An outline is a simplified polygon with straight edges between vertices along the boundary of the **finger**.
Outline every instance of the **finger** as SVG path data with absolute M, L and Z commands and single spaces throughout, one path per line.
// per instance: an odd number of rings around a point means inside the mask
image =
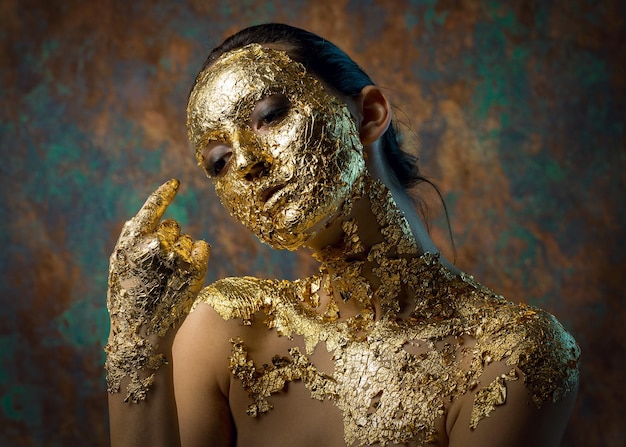
M 206 242 L 202 240 L 198 240 L 193 243 L 191 254 L 192 264 L 195 270 L 202 272 L 206 272 L 211 249 L 211 246 Z
M 176 255 L 182 267 L 186 267 L 182 264 L 186 264 L 187 269 L 192 263 L 191 253 L 193 245 L 193 239 L 189 236 L 183 233 L 178 239 L 173 246 L 173 251 Z
M 172 179 L 162 185 L 150 195 L 138 213 L 125 225 L 124 232 L 124 236 L 131 234 L 145 234 L 154 232 L 168 206 L 173 200 L 179 188 L 179 181 L 176 179 Z
M 190 254 L 192 250 L 194 242 L 192 238 L 188 235 L 184 234 L 179 237 L 179 238 L 177 242 L 177 246 L 180 251 Z
M 169 251 L 179 238 L 181 232 L 181 228 L 177 221 L 170 219 L 162 221 L 156 231 L 158 237 L 161 243 L 161 246 L 164 251 Z

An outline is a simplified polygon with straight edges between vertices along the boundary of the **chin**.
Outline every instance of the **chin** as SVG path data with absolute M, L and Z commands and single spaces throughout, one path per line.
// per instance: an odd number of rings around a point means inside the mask
M 293 251 L 305 246 L 310 247 L 318 245 L 319 240 L 326 240 L 333 239 L 333 235 L 326 235 L 326 233 L 334 233 L 336 232 L 332 229 L 336 227 L 340 229 L 340 226 L 332 225 L 340 220 L 337 218 L 342 215 L 343 203 L 335 203 L 328 211 L 315 219 L 311 219 L 297 225 L 297 221 L 284 223 L 280 228 L 274 227 L 270 232 L 256 235 L 264 243 L 276 249 L 284 249 Z
M 294 251 L 301 247 L 305 246 L 307 241 L 311 238 L 311 234 L 299 234 L 289 233 L 284 235 L 276 232 L 274 232 L 270 235 L 257 235 L 257 236 L 261 242 L 275 249 Z

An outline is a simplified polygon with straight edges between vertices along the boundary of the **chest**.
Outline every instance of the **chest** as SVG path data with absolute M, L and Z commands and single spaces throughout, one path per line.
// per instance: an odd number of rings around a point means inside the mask
M 457 345 L 436 346 L 417 339 L 415 330 L 384 322 L 378 322 L 370 327 L 366 334 L 356 336 L 344 325 L 308 321 L 299 323 L 316 334 L 315 350 L 307 349 L 312 343 L 304 334 L 292 334 L 292 339 L 270 335 L 263 346 L 257 345 L 250 350 L 243 339 L 234 341 L 230 365 L 234 380 L 231 388 L 239 403 L 247 402 L 247 408 L 233 409 L 235 413 L 247 412 L 247 418 L 241 421 L 245 424 L 270 424 L 281 419 L 281 413 L 291 421 L 305 420 L 314 425 L 323 421 L 322 434 L 341 433 L 341 445 L 375 445 L 384 442 L 413 445 L 429 445 L 436 442 L 442 432 L 444 410 L 446 398 L 463 387 L 461 371 L 458 366 Z M 272 349 L 288 355 L 274 355 L 269 362 L 255 359 L 266 358 Z M 333 445 L 329 439 L 325 445 Z

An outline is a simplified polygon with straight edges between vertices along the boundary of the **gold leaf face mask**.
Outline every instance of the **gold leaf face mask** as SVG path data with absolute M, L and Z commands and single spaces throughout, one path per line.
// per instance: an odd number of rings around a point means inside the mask
M 309 74 L 302 64 L 295 62 L 284 52 L 253 44 L 225 54 L 199 76 L 190 96 L 187 112 L 187 125 L 190 138 L 195 147 L 198 162 L 212 179 L 218 196 L 228 211 L 268 245 L 278 248 L 293 250 L 304 244 L 338 214 L 365 170 L 362 148 L 354 121 L 344 103 L 324 89 L 322 83 Z

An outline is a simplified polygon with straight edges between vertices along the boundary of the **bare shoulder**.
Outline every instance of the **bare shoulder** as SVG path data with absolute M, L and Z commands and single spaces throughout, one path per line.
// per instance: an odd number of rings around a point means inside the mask
M 248 277 L 228 278 L 216 282 L 204 288 L 199 294 L 189 314 L 176 335 L 174 347 L 177 364 L 184 365 L 186 374 L 196 371 L 203 381 L 211 380 L 224 397 L 228 395 L 230 380 L 228 358 L 232 348 L 232 340 L 251 330 L 253 316 L 260 310 L 259 297 L 263 296 L 262 290 L 265 282 L 256 278 Z
M 508 302 L 480 285 L 474 283 L 468 294 L 461 298 L 463 305 L 456 308 L 466 325 L 471 342 L 464 352 L 464 368 L 471 379 L 466 390 L 451 404 L 446 426 L 451 446 L 459 445 L 468 446 L 490 445 L 495 446 L 553 446 L 559 444 L 574 404 L 578 387 L 578 366 L 580 351 L 574 339 L 553 315 L 536 307 Z
M 238 300 L 257 295 L 252 279 L 232 278 L 214 283 L 201 291 L 190 313 L 181 326 L 174 341 L 173 352 L 175 393 L 182 445 L 207 445 L 226 446 L 233 445 L 236 436 L 229 402 L 230 382 L 229 356 L 232 348 L 231 340 L 238 337 L 245 326 L 241 319 L 231 319 L 235 316 L 225 317 L 237 309 L 245 313 L 249 308 L 251 317 L 255 311 L 249 306 L 243 306 Z M 239 288 L 228 288 L 228 283 L 239 284 Z

